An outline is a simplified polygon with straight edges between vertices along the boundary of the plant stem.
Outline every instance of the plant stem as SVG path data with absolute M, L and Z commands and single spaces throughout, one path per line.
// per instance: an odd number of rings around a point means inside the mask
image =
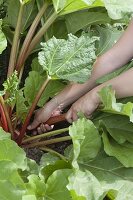
M 4 128 L 4 131 L 8 132 L 8 126 L 6 118 L 4 111 L 4 110 L 1 104 L 0 105 L 0 109 L 1 119 L 2 125 L 1 123 L 3 130 Z
M 13 140 L 13 138 L 14 133 L 11 120 L 9 116 L 9 114 L 6 107 L 4 100 L 2 96 L 0 96 L 0 102 L 3 108 L 6 118 L 8 125 L 9 131 L 11 134 Z
M 39 100 L 47 85 L 51 79 L 52 78 L 48 76 L 47 78 L 41 87 L 38 93 L 35 98 L 34 102 L 33 102 L 31 107 L 28 113 L 22 128 L 20 132 L 20 134 L 17 141 L 18 144 L 21 144 L 23 138 L 26 131 L 28 125 L 30 121 L 30 119 L 34 111 Z
M 31 42 L 36 29 L 42 17 L 48 6 L 48 4 L 46 1 L 43 6 L 34 20 L 29 30 L 24 42 L 20 52 L 16 67 L 16 70 L 20 72 L 22 66 L 23 66 L 25 59 L 25 55 L 29 46 Z
M 62 142 L 71 140 L 71 137 L 69 136 L 64 136 L 66 137 L 62 137 L 48 140 L 40 142 L 32 143 L 33 144 L 24 145 L 24 147 L 29 148 L 31 148 L 39 146 L 45 146 L 51 144 Z
M 41 147 L 40 149 L 42 150 L 56 155 L 60 158 L 66 162 L 68 162 L 67 158 L 61 154 L 47 147 Z
M 9 63 L 8 72 L 7 77 L 11 76 L 15 68 L 17 56 L 19 47 L 19 43 L 20 35 L 22 24 L 22 20 L 24 8 L 24 4 L 21 3 L 20 6 L 19 14 L 17 24 L 15 31 L 13 42 L 12 49 L 11 48 L 11 53 Z
M 28 138 L 24 140 L 23 140 L 22 144 L 30 142 L 34 140 L 39 140 L 37 139 L 45 138 L 57 135 L 61 134 L 68 131 L 69 130 L 69 126 L 68 128 L 61 129 L 53 131 L 39 135 Z
M 56 12 L 54 12 L 48 19 L 45 23 L 44 25 L 36 35 L 33 39 L 25 55 L 25 58 L 24 63 L 25 61 L 34 48 L 39 42 L 41 38 L 48 29 L 52 23 L 56 20 L 57 16 L 58 16 Z

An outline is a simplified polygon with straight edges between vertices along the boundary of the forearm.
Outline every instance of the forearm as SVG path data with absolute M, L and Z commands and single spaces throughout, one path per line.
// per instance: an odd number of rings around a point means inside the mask
M 56 105 L 54 106 L 61 105 L 62 109 L 63 109 L 74 102 L 79 98 L 85 94 L 85 93 L 89 91 L 95 87 L 95 82 L 91 79 L 88 80 L 88 81 L 82 84 L 74 83 L 70 84 L 54 98 L 51 100 L 53 103 L 54 105 L 56 102 Z
M 102 90 L 100 89 L 106 86 L 111 85 L 113 89 L 114 89 L 116 93 L 116 97 L 118 98 L 122 98 L 126 97 L 133 96 L 133 68 L 131 68 L 131 69 L 123 73 L 115 78 L 112 79 L 98 86 L 91 91 L 95 94 L 93 95 L 98 94 L 98 91 Z
M 133 42 L 133 36 L 132 38 L 133 32 L 133 20 L 131 20 L 131 21 L 126 31 L 125 31 L 117 42 L 112 48 L 98 58 L 98 64 L 95 64 L 93 68 L 92 75 L 95 76 L 96 79 L 105 75 L 113 71 L 114 71 L 124 65 L 133 58 L 133 45 L 131 45 Z M 99 66 L 100 64 L 100 68 Z

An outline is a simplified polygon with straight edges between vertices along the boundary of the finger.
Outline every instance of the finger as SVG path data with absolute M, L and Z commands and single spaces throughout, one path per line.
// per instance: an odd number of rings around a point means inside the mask
M 70 123 L 72 123 L 72 110 L 70 109 L 66 114 L 66 120 Z
M 41 133 L 45 133 L 47 130 L 44 124 L 43 123 L 40 125 Z
M 86 113 L 84 114 L 87 119 L 89 119 L 93 116 L 90 114 L 89 114 Z
M 32 134 L 33 136 L 37 135 L 37 131 L 33 131 Z
M 77 121 L 78 117 L 77 113 L 73 111 L 72 114 L 72 121 L 74 121 L 72 122 Z
M 41 134 L 42 132 L 41 128 L 39 126 L 37 129 L 38 134 Z
M 48 131 L 52 130 L 54 126 L 50 126 L 47 124 L 45 124 L 45 127 L 47 131 Z
M 29 130 L 35 129 L 40 123 L 41 122 L 39 122 L 36 120 L 35 120 L 26 128 Z

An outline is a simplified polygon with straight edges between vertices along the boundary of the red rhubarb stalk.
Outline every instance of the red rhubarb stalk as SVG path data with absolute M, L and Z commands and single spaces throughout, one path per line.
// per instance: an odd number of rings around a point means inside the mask
M 8 125 L 4 111 L 4 110 L 1 104 L 0 105 L 0 111 L 1 117 L 2 127 L 4 131 L 8 132 Z

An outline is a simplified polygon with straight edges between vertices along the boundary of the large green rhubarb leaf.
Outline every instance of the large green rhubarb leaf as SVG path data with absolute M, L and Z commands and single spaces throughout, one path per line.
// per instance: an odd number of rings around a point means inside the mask
M 96 12 L 83 11 L 81 12 L 76 12 L 69 14 L 65 16 L 67 28 L 68 32 L 71 33 L 75 34 L 78 31 L 83 29 L 87 26 L 98 24 L 101 24 L 110 23 L 111 20 L 110 19 L 107 14 L 108 13 Z
M 61 169 L 63 170 L 58 170 L 53 173 L 48 179 L 47 183 L 46 184 L 46 194 L 45 192 L 46 199 L 59 200 L 71 200 L 71 197 L 69 192 L 66 186 L 68 185 L 68 178 L 69 176 L 72 172 L 72 170 L 68 169 Z
M 104 149 L 105 151 L 109 156 L 113 156 L 117 158 L 125 167 L 133 167 L 133 144 L 132 146 L 127 144 L 126 143 L 126 147 L 124 144 L 119 144 L 110 137 L 109 138 L 107 134 L 104 130 L 104 133 L 102 135 L 104 145 Z
M 0 55 L 3 51 L 3 49 L 4 51 L 7 45 L 7 41 L 5 36 L 3 32 L 2 31 L 2 27 L 1 29 L 2 24 L 2 20 L 0 20 Z
M 8 133 L 7 135 L 7 139 L 5 134 L 5 138 L 4 139 L 3 134 L 4 133 L 2 129 L 0 131 L 1 138 L 0 136 L 0 161 L 5 160 L 11 161 L 15 163 L 17 167 L 24 170 L 27 167 L 26 156 L 25 152 L 19 147 L 18 146 L 15 142 L 10 139 L 8 139 Z
M 105 128 L 107 131 L 117 143 L 122 144 L 126 143 L 124 142 L 129 142 L 133 144 L 133 123 L 129 121 L 129 118 L 125 116 L 121 115 L 118 115 L 112 114 L 110 115 L 109 115 L 100 119 L 100 128 L 101 127 Z M 98 121 L 99 121 L 99 120 L 95 120 L 95 122 Z
M 69 176 L 69 184 L 67 186 L 68 189 L 70 190 L 71 194 L 73 200 L 102 200 L 104 196 L 105 196 L 104 191 L 100 183 L 92 173 L 88 171 L 83 172 L 79 170 L 73 173 Z
M 95 42 L 97 39 L 97 37 L 93 37 L 91 38 L 87 35 L 89 34 L 84 34 L 79 38 L 71 34 L 68 35 L 68 40 L 58 39 L 54 37 L 47 42 L 42 44 L 43 47 L 41 52 L 39 54 L 39 63 L 42 65 L 43 69 L 47 71 L 49 75 L 53 78 L 65 79 L 70 81 L 79 82 L 83 82 L 88 79 L 91 73 L 92 65 L 96 57 L 95 54 Z
M 115 93 L 114 89 L 113 91 L 111 86 L 106 87 L 102 88 L 100 92 L 99 93 L 103 106 L 103 108 L 101 110 L 105 112 L 117 114 L 124 115 L 129 117 L 131 122 L 133 122 L 133 103 L 129 102 L 125 104 L 119 103 L 116 102 Z
M 77 163 L 80 162 L 82 163 L 87 162 L 92 159 L 95 158 L 99 151 L 101 146 L 101 139 L 99 134 L 98 131 L 94 125 L 91 121 L 84 118 L 83 119 L 79 119 L 76 123 L 75 121 L 71 127 L 70 125 L 69 132 L 70 136 L 72 137 L 74 149 L 74 154 L 73 165 L 75 168 L 79 168 L 78 167 Z
M 133 187 L 133 168 L 126 168 L 114 158 L 112 157 L 106 156 L 103 152 L 96 157 L 94 161 L 83 163 L 79 163 L 80 168 L 83 170 L 89 170 L 99 181 L 105 193 L 111 193 L 114 197 L 113 199 L 118 196 L 122 196 L 122 193 L 124 197 L 123 199 L 117 198 L 115 199 L 120 200 L 125 200 L 127 197 L 132 195 Z M 128 185 L 130 189 L 129 188 L 128 192 L 122 189 L 125 187 L 127 188 Z

